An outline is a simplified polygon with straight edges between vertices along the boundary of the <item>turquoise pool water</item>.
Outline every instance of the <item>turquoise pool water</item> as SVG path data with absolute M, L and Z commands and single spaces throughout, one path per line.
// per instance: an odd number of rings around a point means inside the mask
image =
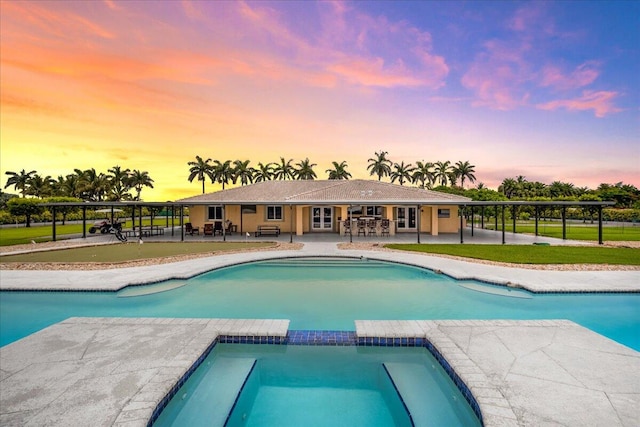
M 416 425 L 449 426 L 481 426 L 479 421 L 457 388 L 438 363 L 425 348 L 394 348 L 348 347 L 218 344 L 202 364 L 176 394 L 155 422 L 154 427 L 177 426 L 205 426 L 225 425 L 230 427 L 343 426 L 357 427 L 410 426 L 411 422 L 400 395 L 407 406 Z M 241 389 L 242 391 L 227 421 L 227 417 Z
M 390 263 L 367 260 L 332 260 L 288 259 L 247 264 L 216 270 L 185 281 L 131 288 L 118 292 L 0 292 L 0 345 L 5 345 L 50 325 L 72 316 L 243 318 L 274 318 L 291 319 L 290 329 L 355 330 L 353 320 L 412 319 L 569 319 L 621 343 L 640 351 L 640 294 L 536 294 L 468 281 L 461 282 L 428 270 Z

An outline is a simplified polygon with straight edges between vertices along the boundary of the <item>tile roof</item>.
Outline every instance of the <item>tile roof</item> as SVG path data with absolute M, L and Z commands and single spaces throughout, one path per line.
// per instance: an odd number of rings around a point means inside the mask
M 371 180 L 302 180 L 266 181 L 177 200 L 177 202 L 188 204 L 222 203 L 229 204 L 260 204 L 267 203 L 290 204 L 350 204 L 354 203 L 371 204 L 408 204 L 424 204 L 463 203 L 472 200 L 465 197 L 413 187 L 407 187 L 389 183 Z

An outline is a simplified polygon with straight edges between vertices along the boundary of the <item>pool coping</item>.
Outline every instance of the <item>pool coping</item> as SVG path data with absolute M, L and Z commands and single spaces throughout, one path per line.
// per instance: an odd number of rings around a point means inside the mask
M 287 320 L 124 318 L 70 318 L 0 349 L 0 424 L 88 425 L 137 426 L 147 425 L 155 409 L 177 384 L 204 358 L 215 342 L 263 342 L 258 337 L 286 337 L 289 332 Z M 370 337 L 386 338 L 388 345 L 408 346 L 407 338 L 412 337 L 429 343 L 443 358 L 439 361 L 463 382 L 478 403 L 485 426 L 535 425 L 545 422 L 576 426 L 590 424 L 631 425 L 640 418 L 640 353 L 567 320 L 521 321 L 495 320 L 431 320 L 427 321 L 356 321 L 355 333 L 360 344 L 366 346 Z

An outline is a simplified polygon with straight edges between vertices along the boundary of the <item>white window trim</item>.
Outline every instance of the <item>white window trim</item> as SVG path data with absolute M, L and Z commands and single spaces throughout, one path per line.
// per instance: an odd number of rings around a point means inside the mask
M 266 205 L 265 208 L 265 219 L 266 221 L 275 222 L 280 222 L 284 221 L 284 209 L 283 205 Z M 277 208 L 279 207 L 280 209 L 280 213 L 281 217 L 279 218 L 269 218 L 269 208 L 273 208 Z M 276 210 L 274 209 L 274 215 L 275 217 Z

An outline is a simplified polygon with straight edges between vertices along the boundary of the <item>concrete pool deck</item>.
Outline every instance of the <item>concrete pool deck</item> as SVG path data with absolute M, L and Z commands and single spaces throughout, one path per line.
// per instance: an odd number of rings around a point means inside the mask
M 59 323 L 0 349 L 0 425 L 65 425 L 145 426 L 155 406 L 218 335 L 286 334 L 286 321 L 266 326 L 263 320 L 252 322 L 215 319 L 137 319 L 73 318 Z M 569 321 L 453 321 L 359 322 L 353 327 L 361 335 L 425 337 L 431 341 L 470 388 L 480 405 L 486 426 L 562 425 L 567 426 L 599 425 L 614 426 L 640 426 L 640 353 Z M 457 278 L 473 278 L 491 282 L 521 286 L 536 291 L 640 291 L 640 271 L 549 271 L 493 266 L 418 254 L 388 251 L 338 249 L 335 242 L 308 243 L 300 250 L 227 254 L 168 264 L 112 270 L 73 271 L 1 271 L 0 289 L 117 290 L 129 284 L 139 284 L 175 278 L 186 278 L 223 266 L 266 259 L 302 256 L 350 256 L 400 262 L 437 270 Z

